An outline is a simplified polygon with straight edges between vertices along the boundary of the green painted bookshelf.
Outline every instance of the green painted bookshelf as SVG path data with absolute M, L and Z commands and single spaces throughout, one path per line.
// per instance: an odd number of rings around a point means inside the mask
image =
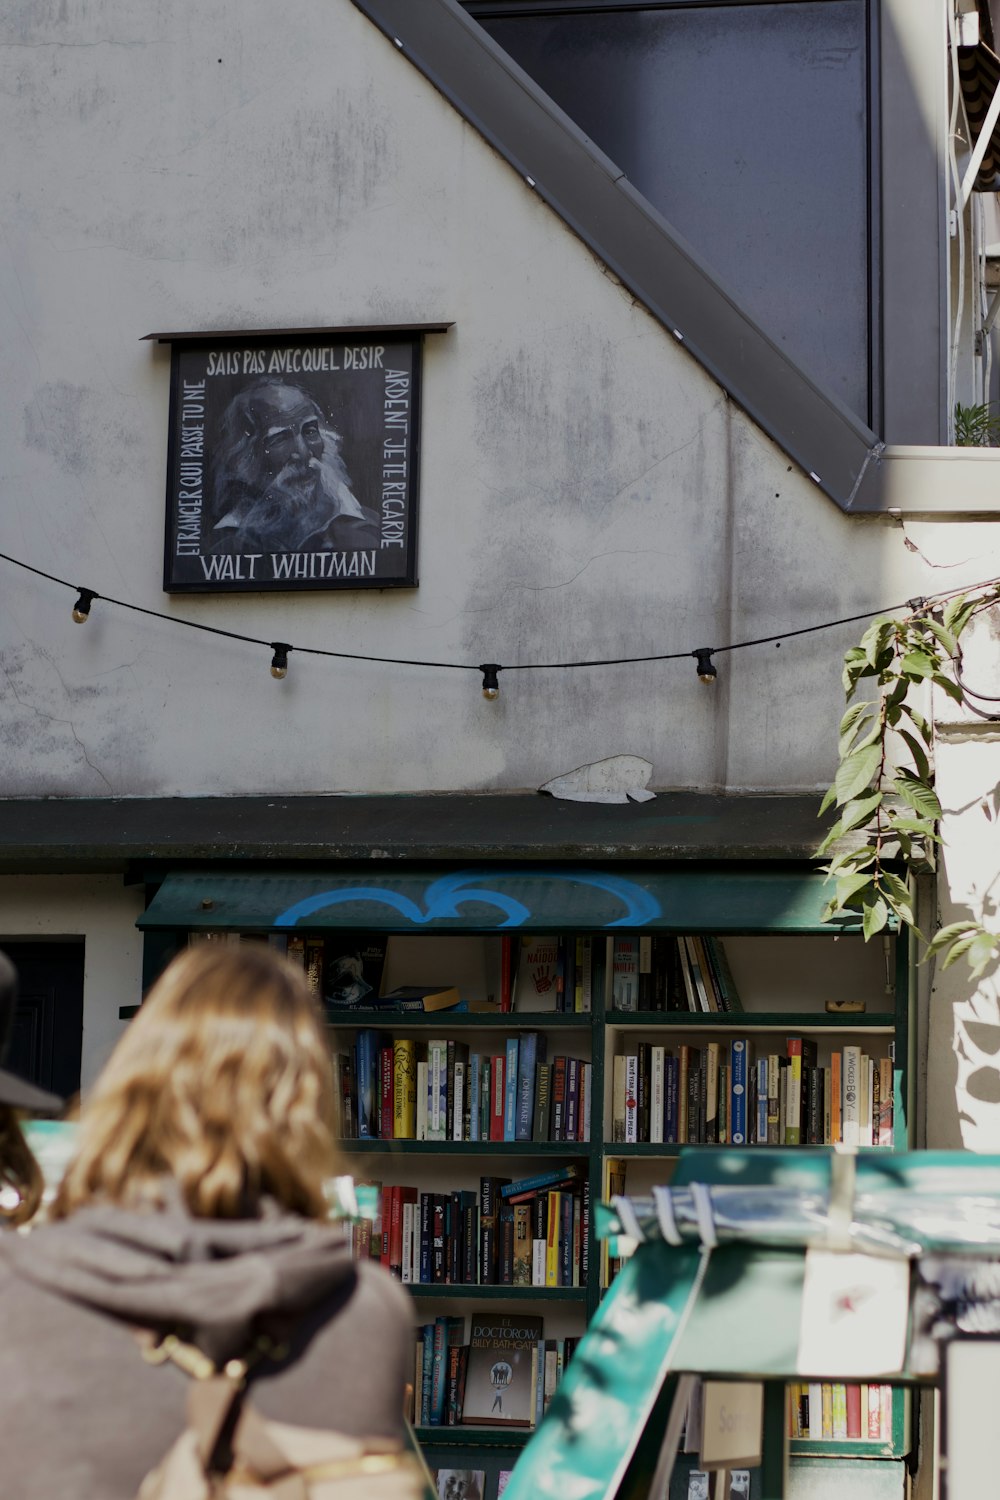
M 331 1046 L 344 1049 L 363 1028 L 415 1040 L 452 1037 L 474 1051 L 535 1031 L 550 1038 L 549 1055 L 576 1053 L 590 1064 L 590 1140 L 564 1141 L 348 1139 L 341 1143 L 345 1159 L 360 1180 L 367 1176 L 430 1191 L 475 1190 L 482 1175 L 527 1176 L 566 1161 L 577 1162 L 589 1180 L 591 1203 L 607 1190 L 610 1164 L 623 1166 L 621 1191 L 640 1192 L 673 1177 L 685 1147 L 675 1142 L 614 1139 L 614 1058 L 643 1046 L 708 1048 L 742 1037 L 755 1039 L 759 1054 L 783 1053 L 788 1036 L 813 1040 L 822 1066 L 830 1068 L 832 1053 L 846 1044 L 885 1058 L 891 1051 L 893 1145 L 870 1150 L 900 1149 L 909 1145 L 913 1035 L 909 1019 L 910 959 L 907 944 L 893 935 L 864 944 L 859 923 L 848 918 L 833 929 L 820 919 L 829 891 L 815 869 L 704 868 L 656 871 L 585 867 L 462 872 L 476 892 L 466 905 L 417 901 L 418 876 L 364 872 L 363 895 L 339 900 L 339 876 L 311 877 L 310 892 L 325 883 L 337 899 L 324 909 L 312 893 L 293 923 L 294 904 L 277 910 L 267 923 L 265 894 L 247 877 L 182 878 L 157 916 L 155 899 L 145 921 L 147 983 L 188 937 L 180 916 L 214 900 L 218 930 L 266 940 L 288 936 L 389 935 L 393 945 L 422 944 L 420 961 L 409 973 L 404 952 L 394 984 L 456 983 L 470 1003 L 485 1001 L 505 931 L 482 894 L 526 913 L 513 935 L 585 936 L 593 943 L 590 1011 L 515 1008 L 508 1012 L 391 1012 L 381 1006 L 337 1013 L 331 1020 Z M 721 937 L 743 1010 L 631 1010 L 614 1003 L 614 937 Z M 591 1216 L 587 1285 L 550 1287 L 412 1282 L 416 1325 L 489 1307 L 542 1314 L 554 1339 L 580 1334 L 600 1303 L 602 1259 Z M 484 1500 L 496 1500 L 497 1478 L 531 1437 L 531 1429 L 424 1425 L 416 1430 L 432 1467 L 470 1467 L 486 1473 Z M 900 1459 L 909 1446 L 908 1415 L 903 1400 L 894 1404 L 892 1441 L 876 1444 L 793 1439 L 790 1449 L 794 1462 Z M 618 893 L 624 885 L 639 892 L 627 923 L 622 922 Z M 830 1013 L 826 1003 L 863 1001 L 864 1011 Z M 370 896 L 375 880 L 392 892 L 395 905 Z M 425 891 L 437 890 L 440 870 L 423 876 Z M 417 915 L 400 916 L 404 893 Z M 768 1146 L 752 1144 L 741 1149 L 764 1154 Z M 226 907 L 227 878 L 236 892 Z

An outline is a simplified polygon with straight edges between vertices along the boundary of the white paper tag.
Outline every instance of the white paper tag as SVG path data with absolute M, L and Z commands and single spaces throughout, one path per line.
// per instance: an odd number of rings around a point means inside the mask
M 909 1263 L 905 1260 L 811 1249 L 807 1251 L 801 1313 L 797 1369 L 800 1374 L 829 1378 L 839 1377 L 861 1379 L 870 1376 L 890 1376 L 899 1372 L 903 1365 L 909 1304 Z

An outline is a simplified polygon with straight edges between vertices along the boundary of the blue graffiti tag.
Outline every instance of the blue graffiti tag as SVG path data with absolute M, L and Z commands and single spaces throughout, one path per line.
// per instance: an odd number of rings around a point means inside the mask
M 458 916 L 460 906 L 474 901 L 497 908 L 505 913 L 507 919 L 497 924 L 498 928 L 515 928 L 524 925 L 532 915 L 531 909 L 514 897 L 479 882 L 497 877 L 489 872 L 463 871 L 445 876 L 431 883 L 425 890 L 423 907 L 399 892 L 388 888 L 361 885 L 322 892 L 295 903 L 275 919 L 275 927 L 293 927 L 324 909 L 347 902 L 365 901 L 388 906 L 406 920 L 420 926 Z M 625 909 L 624 915 L 603 925 L 610 928 L 643 926 L 661 916 L 660 904 L 649 891 L 634 882 L 614 875 L 577 872 L 519 871 L 516 877 L 519 883 L 541 880 L 587 885 L 605 891 L 621 902 Z

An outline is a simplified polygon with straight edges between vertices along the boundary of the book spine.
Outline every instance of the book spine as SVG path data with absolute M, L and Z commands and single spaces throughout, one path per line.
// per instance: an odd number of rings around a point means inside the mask
M 498 1282 L 502 1285 L 512 1285 L 514 1280 L 514 1229 L 515 1207 L 501 1202 L 498 1215 Z
M 551 1066 L 546 1062 L 538 1061 L 536 1065 L 536 1079 L 533 1115 L 532 1140 L 537 1142 L 550 1140 L 550 1116 Z
M 579 1013 L 591 1013 L 593 1001 L 593 940 L 588 937 L 577 937 L 576 942 L 576 979 L 574 991 L 574 1009 Z
M 790 1146 L 796 1146 L 802 1143 L 802 1038 L 787 1038 L 786 1047 L 788 1059 L 788 1075 L 786 1099 L 786 1111 L 784 1123 L 783 1144 Z
M 520 1142 L 532 1141 L 535 1089 L 537 1064 L 539 1060 L 539 1042 L 544 1040 L 538 1033 L 526 1032 L 521 1035 L 518 1053 L 516 1078 L 517 1104 L 515 1139 Z
M 444 1318 L 440 1317 L 435 1320 L 433 1336 L 433 1346 L 431 1380 L 431 1394 L 430 1425 L 438 1426 L 444 1423 L 446 1391 L 447 1324 Z
M 612 1143 L 621 1143 L 625 1142 L 626 1116 L 626 1060 L 624 1054 L 615 1054 L 612 1064 Z
M 380 1101 L 379 1126 L 379 1136 L 383 1139 L 393 1139 L 394 1101 L 394 1051 L 391 1043 L 380 1045 L 379 1052 Z
M 445 1199 L 443 1195 L 434 1193 L 432 1197 L 431 1279 L 434 1284 L 444 1284 L 446 1279 Z
M 531 1284 L 536 1287 L 545 1287 L 548 1210 L 546 1193 L 540 1193 L 529 1206 L 531 1213 L 532 1243 L 532 1274 Z
M 591 1063 L 587 1062 L 581 1064 L 581 1105 L 578 1138 L 578 1142 L 589 1143 L 591 1139 L 592 1119 L 591 1115 L 592 1107 L 592 1080 L 593 1072 Z
M 766 1144 L 768 1140 L 769 1100 L 769 1058 L 761 1057 L 757 1062 L 757 1088 L 755 1142 L 759 1144 Z
M 432 1192 L 421 1192 L 419 1199 L 419 1245 L 418 1256 L 419 1274 L 418 1279 L 421 1284 L 430 1284 L 432 1280 L 433 1199 Z
M 750 1061 L 748 1056 L 749 1044 L 746 1039 L 733 1039 L 730 1045 L 730 1089 L 732 1125 L 731 1142 L 734 1145 L 746 1145 L 747 1115 L 747 1089 Z
M 575 1142 L 578 1138 L 579 1088 L 579 1077 L 580 1063 L 576 1057 L 567 1057 L 566 1098 L 564 1137 L 566 1141 Z
M 863 1054 L 859 1046 L 846 1044 L 842 1050 L 842 1132 L 843 1144 L 849 1146 L 858 1146 L 860 1142 L 861 1108 L 860 1094 L 861 1088 L 861 1063 Z
M 518 1092 L 518 1073 L 519 1041 L 516 1036 L 506 1039 L 504 1070 L 503 1141 L 511 1142 L 516 1141 Z
M 651 1047 L 650 1066 L 650 1117 L 649 1140 L 653 1143 L 662 1143 L 664 1139 L 664 1117 L 665 1113 L 664 1094 L 666 1049 L 659 1044 Z
M 688 1140 L 688 1112 L 689 1078 L 692 1048 L 689 1044 L 681 1043 L 679 1047 L 677 1140 L 677 1144 L 686 1144 Z
M 530 1286 L 532 1266 L 532 1228 L 531 1223 L 532 1209 L 529 1203 L 515 1205 L 513 1220 L 513 1285 Z
M 706 1049 L 705 1092 L 705 1121 L 704 1140 L 710 1144 L 717 1144 L 719 1139 L 719 1043 L 709 1042 Z
M 876 1144 L 883 1146 L 893 1146 L 893 1072 L 891 1060 L 886 1056 L 879 1060 L 879 1095 L 880 1103 L 877 1140 Z
M 575 1195 L 567 1192 L 560 1194 L 561 1209 L 559 1239 L 559 1286 L 573 1286 L 574 1209 Z
M 363 1140 L 377 1137 L 376 1094 L 377 1056 L 377 1033 L 367 1028 L 358 1031 L 355 1043 L 357 1096 L 357 1136 Z
M 467 1091 L 467 1076 L 468 1062 L 464 1059 L 456 1057 L 454 1075 L 453 1140 L 461 1143 L 465 1138 Z
M 624 1139 L 626 1143 L 635 1143 L 638 1139 L 638 1055 L 630 1053 L 625 1055 L 625 1130 Z
M 495 1226 L 496 1221 L 495 1180 L 491 1177 L 487 1176 L 480 1179 L 480 1195 L 479 1234 L 480 1240 L 479 1263 L 479 1280 L 481 1284 L 494 1284 L 496 1279 L 496 1249 Z
M 421 1344 L 421 1363 L 422 1369 L 420 1411 L 420 1421 L 422 1425 L 431 1425 L 433 1365 L 435 1327 L 434 1323 L 423 1326 Z
M 505 1085 L 504 1075 L 505 1059 L 504 1055 L 498 1054 L 491 1057 L 491 1103 L 489 1139 L 493 1141 L 504 1141 L 504 1119 Z
M 670 1144 L 678 1144 L 678 1095 L 679 1059 L 671 1054 L 665 1057 L 664 1068 L 664 1142 Z
M 413 1256 L 414 1218 L 417 1211 L 415 1202 L 407 1201 L 402 1204 L 402 1246 L 401 1279 L 404 1284 L 409 1284 L 413 1282 L 414 1278 Z
M 470 1059 L 468 1080 L 469 1084 L 469 1141 L 478 1141 L 480 1137 L 481 1089 L 482 1076 L 481 1071 L 481 1059 L 479 1054 L 473 1054 Z
M 447 1041 L 440 1039 L 428 1040 L 428 1079 L 426 1139 L 440 1141 L 447 1139 Z
M 613 938 L 612 1006 L 617 1009 L 631 1012 L 637 1010 L 638 946 L 638 938 L 617 938 Z
M 562 1195 L 559 1190 L 553 1189 L 548 1194 L 547 1234 L 546 1241 L 546 1287 L 559 1287 L 559 1238 L 561 1223 L 561 1205 Z
M 653 986 L 652 965 L 653 947 L 651 934 L 638 937 L 637 987 L 637 1011 L 651 1011 L 653 1007 Z
M 394 1139 L 414 1139 L 416 1130 L 416 1047 L 413 1039 L 397 1038 L 393 1041 L 393 1109 L 392 1134 Z
M 566 1066 L 567 1060 L 565 1056 L 556 1056 L 553 1061 L 551 1082 L 552 1102 L 552 1126 L 551 1137 L 553 1141 L 565 1141 L 566 1077 Z

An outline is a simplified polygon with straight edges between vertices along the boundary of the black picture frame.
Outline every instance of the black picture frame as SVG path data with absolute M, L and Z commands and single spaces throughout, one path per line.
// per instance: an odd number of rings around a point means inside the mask
M 163 588 L 168 593 L 254 593 L 405 587 L 417 585 L 419 411 L 422 340 L 420 333 L 320 331 L 193 337 L 172 343 Z

